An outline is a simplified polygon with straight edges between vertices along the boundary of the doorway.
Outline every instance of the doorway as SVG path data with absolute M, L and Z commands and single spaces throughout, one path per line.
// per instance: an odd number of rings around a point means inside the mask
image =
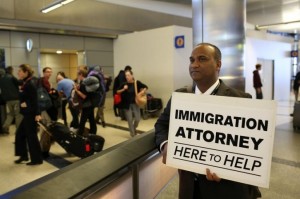
M 60 71 L 64 72 L 67 77 L 71 79 L 76 79 L 77 73 L 77 68 L 80 62 L 81 57 L 79 52 L 75 50 L 61 50 L 64 51 L 60 54 L 57 54 L 55 49 L 41 49 L 40 54 L 40 66 L 41 76 L 42 74 L 42 69 L 47 66 L 51 67 L 53 72 L 53 73 L 49 80 L 51 87 L 55 88 L 57 87 L 56 76 L 57 72 Z

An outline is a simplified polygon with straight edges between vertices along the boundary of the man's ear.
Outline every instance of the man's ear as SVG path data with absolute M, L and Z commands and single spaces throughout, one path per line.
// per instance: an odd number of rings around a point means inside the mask
M 220 72 L 221 67 L 222 63 L 220 59 L 218 62 L 217 60 L 217 71 Z

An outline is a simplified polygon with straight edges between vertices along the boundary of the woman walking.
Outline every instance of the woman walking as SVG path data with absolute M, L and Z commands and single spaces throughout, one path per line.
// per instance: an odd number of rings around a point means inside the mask
M 141 116 L 140 107 L 136 104 L 135 99 L 136 94 L 135 89 L 135 82 L 137 86 L 137 92 L 142 92 L 140 91 L 146 92 L 147 88 L 148 89 L 147 85 L 143 84 L 140 80 L 135 81 L 133 74 L 133 72 L 129 70 L 128 70 L 126 71 L 125 72 L 126 82 L 122 83 L 118 90 L 117 89 L 117 93 L 121 93 L 122 99 L 121 105 L 124 110 L 125 108 L 125 114 L 128 124 L 130 132 L 131 137 L 134 137 L 136 134 L 136 129 L 138 126 Z

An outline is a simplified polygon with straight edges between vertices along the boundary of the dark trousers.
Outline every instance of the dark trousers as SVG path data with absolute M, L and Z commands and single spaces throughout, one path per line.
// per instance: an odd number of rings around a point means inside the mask
M 72 120 L 70 126 L 71 127 L 76 128 L 76 130 L 79 126 L 79 110 L 75 108 L 73 108 L 72 103 L 69 102 L 69 108 L 72 116 Z
M 79 134 L 82 135 L 83 135 L 86 122 L 89 120 L 90 126 L 90 134 L 96 134 L 97 130 L 97 128 L 94 115 L 94 107 L 85 107 L 87 108 L 82 108 L 81 116 L 80 120 L 79 129 Z
M 64 99 L 60 102 L 62 102 L 61 110 L 62 118 L 64 122 L 65 125 L 67 125 L 67 118 L 66 111 L 66 107 L 68 103 L 68 100 L 66 99 Z
M 15 141 L 15 154 L 16 156 L 20 156 L 24 158 L 28 158 L 28 151 L 29 151 L 31 162 L 42 162 L 41 149 L 37 134 L 37 125 L 35 121 L 35 115 L 24 115 L 23 119 L 19 127 L 16 132 Z M 28 145 L 28 150 L 27 148 Z

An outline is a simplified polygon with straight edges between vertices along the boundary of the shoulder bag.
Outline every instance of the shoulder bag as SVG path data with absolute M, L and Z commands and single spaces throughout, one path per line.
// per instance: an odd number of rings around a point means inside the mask
M 140 92 L 138 92 L 137 87 L 137 82 L 136 80 L 134 84 L 135 88 L 135 101 L 137 105 L 141 108 L 144 108 L 145 104 L 146 106 L 147 101 L 147 97 L 145 92 L 144 89 Z

